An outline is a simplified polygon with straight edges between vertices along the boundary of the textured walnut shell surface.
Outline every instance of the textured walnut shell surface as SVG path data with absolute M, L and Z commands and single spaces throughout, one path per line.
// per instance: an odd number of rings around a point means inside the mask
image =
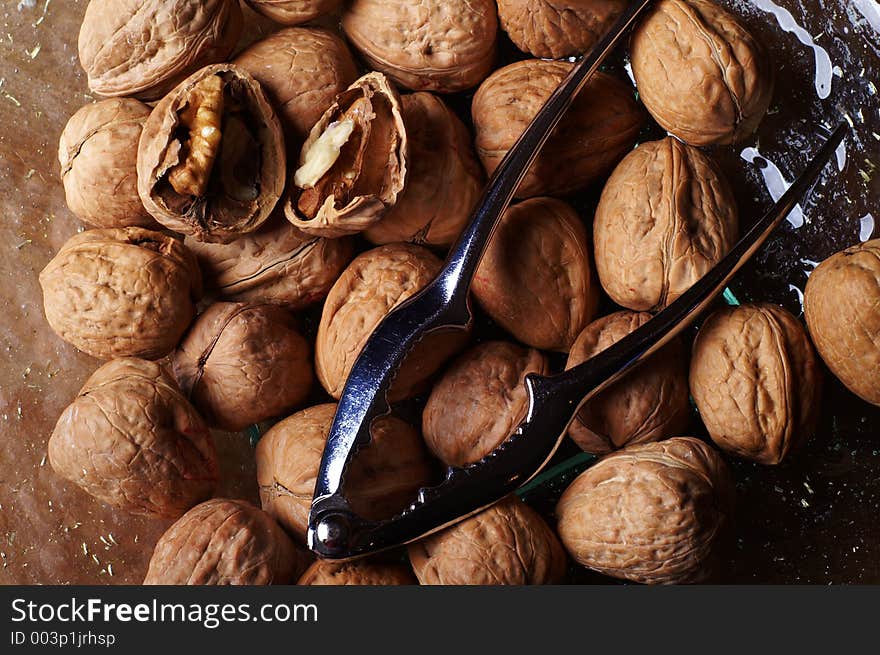
M 420 583 L 424 585 L 527 585 L 560 583 L 565 573 L 566 559 L 562 546 L 553 531 L 537 513 L 517 497 L 510 497 L 461 522 L 409 545 L 410 562 Z
M 496 4 L 491 0 L 356 0 L 348 5 L 342 19 L 342 26 L 351 43 L 364 57 L 373 69 L 384 72 L 398 84 L 411 90 L 447 93 L 457 92 L 476 86 L 489 74 L 494 63 L 498 27 Z
M 278 23 L 285 25 L 298 25 L 330 13 L 337 9 L 343 0 L 244 0 L 251 8 Z
M 538 351 L 502 341 L 484 342 L 466 352 L 453 362 L 433 388 L 422 415 L 423 436 L 429 449 L 447 465 L 460 466 L 478 461 L 491 452 L 510 435 L 524 416 L 529 402 L 523 380 L 528 373 L 546 374 L 550 371 L 546 358 Z
M 593 223 L 593 237 L 598 275 L 604 290 L 619 305 L 637 311 L 655 311 L 666 307 L 708 272 L 735 244 L 738 233 L 738 215 L 732 190 L 715 163 L 700 151 L 671 137 L 657 141 L 644 143 L 624 158 L 614 171 L 603 190 Z
M 559 536 L 568 552 L 579 564 L 610 576 L 648 584 L 703 583 L 713 577 L 716 559 L 732 513 L 733 481 L 721 457 L 708 445 L 691 437 L 676 437 L 665 441 L 630 446 L 606 457 L 576 478 L 561 496 L 556 509 Z
M 733 15 L 709 0 L 660 0 L 635 30 L 631 40 L 631 61 L 641 100 L 660 125 L 683 140 L 694 145 L 727 144 L 743 140 L 754 132 L 769 107 L 773 93 L 773 70 L 770 57 Z
M 513 206 L 507 210 L 489 245 L 473 280 L 472 292 L 489 316 L 521 342 L 538 349 L 567 352 L 576 338 L 592 319 L 598 305 L 598 291 L 585 227 L 574 210 L 564 202 L 550 198 L 533 198 Z
M 819 265 L 810 276 L 805 290 L 804 301 L 805 315 L 810 334 L 818 352 L 832 373 L 851 391 L 869 403 L 880 406 L 880 239 L 875 239 L 834 254 Z
M 173 524 L 157 542 L 144 581 L 145 585 L 254 585 L 289 584 L 299 576 L 307 564 L 307 557 L 296 548 L 291 540 L 271 517 L 261 510 L 244 501 L 225 499 L 212 499 L 193 508 Z
M 63 411 L 47 444 L 49 461 L 56 473 L 78 485 L 95 498 L 134 514 L 174 518 L 212 495 L 219 479 L 217 456 L 208 427 L 181 393 L 174 382 L 157 363 L 133 358 L 124 358 L 111 361 L 99 368 L 87 381 L 74 401 Z
M 656 441 L 681 433 L 688 425 L 690 412 L 686 350 L 680 340 L 676 339 L 643 363 L 621 380 L 592 398 L 582 408 L 569 428 L 569 435 L 586 452 L 601 455 L 632 444 Z M 652 318 L 651 314 L 620 311 L 594 321 L 579 335 L 571 349 L 566 366 L 568 370 L 595 356 L 646 323 Z
M 405 241 L 440 246 L 450 246 L 462 231 L 483 191 L 484 174 L 473 150 L 471 136 L 467 128 L 440 98 L 425 91 L 402 96 L 403 115 L 408 137 L 408 171 L 405 187 L 395 204 L 383 218 L 364 232 L 366 238 L 377 245 Z
M 93 0 L 87 7 L 79 36 L 79 59 L 88 76 L 89 87 L 93 92 L 106 96 L 135 96 L 148 101 L 159 98 L 198 68 L 224 60 L 232 51 L 241 33 L 242 15 L 238 0 Z
M 60 337 L 80 350 L 100 359 L 129 356 L 158 359 L 172 352 L 195 314 L 194 302 L 201 294 L 201 279 L 196 259 L 180 241 L 161 233 L 135 227 L 87 230 L 70 238 L 40 274 L 46 318 L 51 327 Z
M 313 563 L 305 572 L 296 584 L 300 585 L 323 586 L 381 586 L 414 585 L 419 583 L 409 568 L 401 564 L 379 563 L 364 561 L 357 561 L 341 563 L 320 560 Z
M 100 101 L 83 107 L 70 118 L 61 135 L 58 154 L 67 205 L 78 218 L 97 227 L 125 227 L 129 226 L 158 227 L 143 205 L 137 192 L 137 148 L 143 126 L 150 113 L 150 108 L 140 101 L 129 98 L 115 98 Z
M 230 431 L 239 431 L 250 425 L 287 413 L 306 400 L 314 378 L 308 341 L 297 331 L 293 316 L 276 305 L 219 302 L 210 306 L 197 318 L 173 355 L 174 373 L 184 393 L 202 413 L 211 426 Z
M 283 192 L 286 178 L 286 160 L 284 139 L 281 125 L 259 83 L 242 68 L 229 64 L 218 64 L 201 69 L 182 82 L 156 105 L 147 120 L 138 146 L 138 191 L 146 209 L 160 223 L 170 229 L 202 241 L 226 243 L 255 230 L 267 220 Z M 205 197 L 186 197 L 177 193 L 167 182 L 167 172 L 180 163 L 181 147 L 177 134 L 181 126 L 180 113 L 186 109 L 197 85 L 212 75 L 219 75 L 224 81 L 224 95 L 228 94 L 242 117 L 241 124 L 248 130 L 249 149 L 258 151 L 249 155 L 230 153 L 230 157 L 238 157 L 237 162 L 230 162 L 230 167 L 236 169 L 247 167 L 249 193 L 254 197 L 234 198 L 222 179 L 223 157 L 223 143 L 231 140 L 224 137 Z M 253 171 L 248 168 L 255 162 L 260 170 Z
M 542 195 L 563 195 L 586 187 L 600 179 L 631 149 L 645 120 L 644 112 L 637 103 L 632 88 L 605 73 L 596 73 L 579 94 L 531 166 L 517 191 L 517 197 L 524 198 Z M 495 71 L 479 88 L 472 102 L 472 115 L 475 128 L 477 153 L 490 176 L 574 65 L 563 61 L 533 60 L 517 62 Z

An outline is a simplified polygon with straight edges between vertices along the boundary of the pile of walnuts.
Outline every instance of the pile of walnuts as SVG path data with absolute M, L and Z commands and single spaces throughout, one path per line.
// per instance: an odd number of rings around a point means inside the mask
M 47 321 L 60 338 L 103 362 L 59 419 L 48 444 L 51 466 L 98 500 L 129 512 L 177 520 L 157 543 L 145 582 L 160 584 L 541 584 L 564 581 L 569 561 L 623 579 L 654 584 L 711 580 L 731 519 L 733 485 L 721 454 L 705 441 L 687 436 L 693 397 L 712 442 L 727 454 L 776 465 L 803 443 L 815 426 L 822 375 L 809 337 L 798 320 L 777 306 L 758 304 L 719 310 L 706 320 L 692 348 L 677 340 L 583 407 L 569 429 L 575 444 L 604 458 L 574 481 L 561 497 L 553 524 L 514 496 L 408 547 L 406 555 L 340 564 L 312 562 L 304 547 L 308 512 L 324 444 L 350 368 L 380 319 L 431 281 L 481 196 L 486 180 L 573 65 L 562 59 L 587 51 L 625 8 L 623 0 L 352 0 L 246 0 L 252 9 L 285 26 L 241 50 L 243 14 L 238 0 L 94 0 L 86 9 L 78 50 L 91 90 L 103 98 L 73 115 L 60 138 L 59 161 L 68 206 L 89 228 L 71 237 L 40 274 Z M 692 285 L 728 252 L 740 234 L 736 201 L 719 167 L 700 146 L 738 142 L 752 135 L 772 99 L 773 79 L 769 56 L 734 16 L 707 0 L 659 0 L 634 31 L 628 47 L 639 94 L 626 80 L 598 72 L 582 91 L 528 172 L 479 267 L 472 288 L 479 321 L 505 332 L 499 340 L 437 335 L 399 372 L 390 400 L 421 399 L 421 425 L 391 416 L 377 423 L 345 482 L 353 508 L 369 518 L 389 518 L 442 476 L 442 465 L 463 466 L 481 460 L 507 438 L 526 410 L 525 375 L 553 373 L 561 353 L 569 368 L 582 363 L 644 324 Z M 880 241 L 837 254 L 813 272 L 804 300 L 810 335 L 831 371 L 866 401 L 880 405 Z M 238 431 L 263 421 L 273 423 L 254 453 L 262 509 L 240 500 L 215 498 L 219 469 L 212 430 Z M 604 184 L 595 216 L 581 216 L 566 199 Z M 471 128 L 449 107 L 446 95 L 471 91 Z M 498 68 L 499 39 L 508 37 L 528 58 Z M 649 115 L 670 135 L 635 147 Z M 302 23 L 339 15 L 341 32 Z M 309 309 L 321 310 L 316 335 L 302 318 Z

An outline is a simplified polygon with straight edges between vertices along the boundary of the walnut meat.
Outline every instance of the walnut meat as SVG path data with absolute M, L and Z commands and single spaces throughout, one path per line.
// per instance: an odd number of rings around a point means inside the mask
M 185 80 L 158 103 L 145 123 L 138 150 L 138 190 L 145 207 L 158 222 L 168 228 L 203 241 L 226 243 L 255 230 L 267 220 L 283 191 L 285 183 L 285 148 L 281 126 L 258 82 L 242 69 L 229 64 L 205 67 Z
M 227 499 L 212 499 L 193 508 L 173 524 L 157 542 L 144 581 L 145 585 L 255 585 L 288 584 L 295 580 L 307 564 L 306 556 L 296 548 L 291 540 L 271 517 L 259 509 L 244 501 Z
M 343 0 L 245 0 L 250 7 L 269 18 L 284 25 L 298 25 L 335 11 Z
M 591 399 L 584 405 L 569 428 L 569 435 L 586 452 L 601 455 L 631 444 L 656 441 L 681 433 L 688 425 L 690 410 L 686 354 L 682 342 L 677 338 L 616 383 Z M 651 314 L 620 311 L 594 321 L 578 337 L 572 347 L 566 367 L 569 369 L 595 356 L 652 319 Z
M 336 410 L 336 404 L 323 404 L 298 412 L 272 427 L 259 441 L 256 451 L 257 474 L 262 507 L 303 543 L 306 538 L 309 513 L 322 454 Z M 345 484 L 346 497 L 356 512 L 367 518 L 376 519 L 389 518 L 413 502 L 420 487 L 429 485 L 433 478 L 433 470 L 422 441 L 416 430 L 396 417 L 390 416 L 378 420 L 373 426 L 371 444 L 359 451 L 347 474 Z
M 553 531 L 536 512 L 516 497 L 512 496 L 471 517 L 408 546 L 410 561 L 420 583 L 424 585 L 505 585 L 554 584 L 560 582 L 565 573 L 567 563 L 564 551 Z
M 46 320 L 59 336 L 79 349 L 99 359 L 129 356 L 158 359 L 172 351 L 196 313 L 194 303 L 201 294 L 201 279 L 196 259 L 180 241 L 161 233 L 135 227 L 91 230 L 72 236 L 40 274 Z
M 384 72 L 398 84 L 411 90 L 450 93 L 474 87 L 488 75 L 494 63 L 497 31 L 497 10 L 493 0 L 398 0 L 392 3 L 385 0 L 356 0 L 348 5 L 342 19 L 342 26 L 351 43 L 359 50 L 373 69 Z
M 113 98 L 84 106 L 71 117 L 61 135 L 58 154 L 67 205 L 78 218 L 97 227 L 157 226 L 142 204 L 137 189 L 137 148 L 143 126 L 150 113 L 150 108 L 138 100 L 127 98 Z
M 148 101 L 159 98 L 198 68 L 224 60 L 232 51 L 241 33 L 242 15 L 238 0 L 95 0 L 88 3 L 79 36 L 79 59 L 88 76 L 89 88 L 95 93 L 106 96 L 135 96 Z
M 753 134 L 769 106 L 773 93 L 773 72 L 771 59 L 763 48 L 733 15 L 709 0 L 661 0 L 635 30 L 631 40 L 631 62 L 640 97 L 651 114 L 663 128 L 692 145 L 726 144 L 740 141 Z
M 676 437 L 665 441 L 631 446 L 608 456 L 576 478 L 563 494 L 557 505 L 558 533 L 567 551 L 579 564 L 610 576 L 647 584 L 673 584 L 705 582 L 713 577 L 724 534 L 731 518 L 733 499 L 733 482 L 721 457 L 708 445 L 691 437 Z
M 568 351 L 576 338 L 592 319 L 598 303 L 598 291 L 592 266 L 586 230 L 575 211 L 562 201 L 549 198 L 534 198 L 513 206 L 507 210 L 477 270 L 472 287 L 474 295 L 489 316 L 521 342 L 542 350 Z
M 524 198 L 542 195 L 563 195 L 586 187 L 600 179 L 633 147 L 645 117 L 629 86 L 604 73 L 597 73 L 583 89 L 551 135 L 527 173 L 517 192 L 517 197 Z M 574 65 L 563 61 L 527 60 L 512 64 L 498 70 L 482 84 L 473 99 L 472 115 L 476 133 L 477 153 L 490 176 Z
M 215 303 L 209 307 L 196 319 L 173 356 L 174 373 L 183 391 L 213 427 L 231 431 L 239 431 L 250 425 L 288 412 L 305 401 L 311 389 L 313 373 L 308 342 L 297 330 L 292 316 L 280 307 L 265 304 Z
M 804 307 L 808 328 L 820 355 L 833 374 L 851 391 L 869 403 L 880 406 L 880 240 L 875 239 L 839 252 L 823 262 L 811 274 L 805 290 Z
M 64 411 L 58 421 L 48 443 L 49 462 L 56 473 L 78 485 L 95 498 L 133 514 L 175 518 L 212 495 L 219 479 L 217 457 L 208 427 L 181 393 L 172 379 L 154 362 L 132 358 L 112 360 L 101 367 L 88 379 L 76 398 Z
M 344 586 L 348 585 L 367 586 L 381 586 L 411 585 L 419 584 L 411 570 L 406 566 L 399 564 L 372 562 L 361 560 L 343 563 L 319 560 L 312 564 L 305 572 L 296 584 L 300 585 L 323 586 Z
M 719 262 L 735 243 L 738 233 L 738 217 L 733 192 L 715 163 L 700 151 L 671 137 L 657 141 L 644 143 L 624 158 L 611 175 L 602 193 L 593 224 L 597 271 L 604 290 L 619 305 L 637 311 L 657 311 L 674 301 Z

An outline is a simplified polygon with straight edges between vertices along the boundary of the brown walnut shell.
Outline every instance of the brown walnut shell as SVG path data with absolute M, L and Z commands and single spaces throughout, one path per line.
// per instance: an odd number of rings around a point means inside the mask
M 255 585 L 288 584 L 295 580 L 307 564 L 306 556 L 296 548 L 291 540 L 271 517 L 261 510 L 244 501 L 227 499 L 212 499 L 193 508 L 173 524 L 161 537 L 155 547 L 144 582 L 145 585 Z
M 686 351 L 681 341 L 676 339 L 657 352 L 622 379 L 589 400 L 582 408 L 569 428 L 569 435 L 584 451 L 598 455 L 605 454 L 632 444 L 657 441 L 679 434 L 689 425 L 690 411 Z M 620 311 L 594 321 L 578 337 L 571 349 L 566 366 L 568 370 L 595 356 L 646 323 L 653 317 L 649 314 Z
M 89 355 L 101 359 L 130 356 L 159 360 L 173 350 L 195 314 L 195 302 L 201 294 L 201 279 L 196 259 L 181 241 L 161 233 L 135 227 L 87 230 L 70 238 L 40 274 L 46 318 L 53 330 L 63 339 Z
M 535 585 L 559 583 L 564 576 L 567 564 L 565 554 L 557 537 L 541 516 L 517 497 L 512 496 L 461 522 L 409 545 L 408 549 L 411 565 L 421 585 Z
M 517 192 L 518 199 L 542 195 L 564 195 L 586 187 L 600 180 L 633 146 L 645 119 L 644 112 L 636 102 L 633 90 L 626 84 L 604 73 L 596 73 L 576 98 L 528 171 Z M 574 65 L 564 61 L 526 60 L 509 65 L 494 72 L 480 87 L 473 99 L 472 113 L 476 134 L 477 153 L 490 176 L 504 157 Z
M 716 451 L 702 441 L 688 437 L 677 437 L 664 441 L 630 446 L 606 457 L 577 477 L 561 496 L 556 509 L 559 535 L 570 556 L 581 565 L 610 576 L 648 584 L 674 584 L 707 582 L 716 574 L 717 560 L 732 513 L 733 499 L 733 481 L 725 464 Z
M 805 315 L 810 334 L 821 357 L 831 371 L 849 390 L 869 403 L 880 406 L 880 238 L 850 248 L 833 255 L 818 266 L 811 274 L 805 290 L 804 301 Z
M 200 411 L 212 427 L 232 431 L 239 431 L 250 425 L 287 413 L 305 401 L 308 396 L 314 378 L 308 341 L 297 331 L 293 316 L 276 305 L 217 302 L 210 306 L 196 319 L 173 356 L 174 373 L 184 393 Z
M 324 586 L 381 586 L 414 585 L 419 583 L 411 570 L 402 564 L 378 563 L 361 560 L 343 563 L 324 560 L 318 560 L 309 567 L 297 582 L 298 585 Z
M 56 473 L 75 483 L 95 498 L 133 514 L 175 518 L 213 494 L 219 478 L 217 455 L 208 427 L 170 378 L 157 363 L 133 358 L 122 358 L 104 364 L 88 379 L 76 398 L 64 411 L 58 421 L 48 443 L 49 462 Z
M 230 64 L 220 64 L 201 69 L 185 80 L 158 103 L 145 123 L 138 150 L 138 190 L 145 207 L 156 220 L 166 227 L 202 241 L 226 243 L 255 230 L 266 221 L 283 193 L 286 175 L 286 160 L 284 140 L 280 123 L 258 82 L 241 68 Z M 179 166 L 188 163 L 187 150 L 190 139 L 182 121 L 202 84 L 214 75 L 221 79 L 223 100 L 221 140 L 205 191 L 197 195 L 179 193 L 169 181 L 170 174 Z
M 242 15 L 238 0 L 93 0 L 88 3 L 79 36 L 79 59 L 88 76 L 89 89 L 102 96 L 133 96 L 146 100 L 158 99 L 199 68 L 225 60 L 236 45 L 242 29 Z
M 637 311 L 658 311 L 674 301 L 719 262 L 735 243 L 738 235 L 738 216 L 733 192 L 716 164 L 702 152 L 671 137 L 657 141 L 644 143 L 624 158 L 614 171 L 603 190 L 594 218 L 593 231 L 597 271 L 604 290 L 619 305 Z
M 298 25 L 315 19 L 321 16 L 331 13 L 337 9 L 342 0 L 244 0 L 248 5 L 256 11 L 273 20 L 284 25 Z
M 347 7 L 342 19 L 342 26 L 351 43 L 361 53 L 372 68 L 385 73 L 399 85 L 413 90 L 446 93 L 458 92 L 476 86 L 488 75 L 494 64 L 498 23 L 495 3 L 491 0 L 398 0 L 394 2 L 383 0 L 354 0 Z
M 635 30 L 631 40 L 631 63 L 641 100 L 660 125 L 686 142 L 695 145 L 726 144 L 741 141 L 754 133 L 771 103 L 774 85 L 771 59 L 761 45 L 732 14 L 709 0 L 660 0 Z
M 532 347 L 544 350 L 568 351 L 578 335 L 592 320 L 598 304 L 598 288 L 593 270 L 586 229 L 575 211 L 564 202 L 550 198 L 533 198 L 513 206 L 507 210 L 477 270 L 472 286 L 473 294 L 490 317 L 520 341 Z

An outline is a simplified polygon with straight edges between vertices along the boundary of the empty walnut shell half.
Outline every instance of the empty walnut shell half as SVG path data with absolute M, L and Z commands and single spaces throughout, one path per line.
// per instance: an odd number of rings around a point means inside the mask
M 212 499 L 193 508 L 178 520 L 161 536 L 154 549 L 144 581 L 144 585 L 254 585 L 289 584 L 299 576 L 307 564 L 307 556 L 296 548 L 291 540 L 271 517 L 246 501 L 226 499 Z
M 285 25 L 298 25 L 335 11 L 343 0 L 244 0 L 251 8 L 276 22 Z
M 684 144 L 672 137 L 644 143 L 624 158 L 614 171 L 603 190 L 593 223 L 597 271 L 604 290 L 619 305 L 637 311 L 658 311 L 674 301 L 719 262 L 735 243 L 738 235 L 738 216 L 733 192 L 715 163 L 698 149 Z
M 381 586 L 414 585 L 419 583 L 409 567 L 401 564 L 374 562 L 361 560 L 343 563 L 324 560 L 318 560 L 309 567 L 298 581 L 297 585 L 326 586 L 344 586 L 348 585 L 363 586 Z
M 267 219 L 283 192 L 285 181 L 285 148 L 281 126 L 258 82 L 241 68 L 228 64 L 205 67 L 187 79 L 161 100 L 148 118 L 140 140 L 138 154 L 138 190 L 145 207 L 157 221 L 166 227 L 202 241 L 226 243 L 255 230 Z
M 530 168 L 517 191 L 518 199 L 542 195 L 564 195 L 586 187 L 602 178 L 633 147 L 646 116 L 636 101 L 633 90 L 626 84 L 604 73 L 596 73 L 579 94 L 554 131 Z M 563 61 L 526 60 L 509 65 L 494 72 L 479 88 L 472 102 L 472 115 L 475 128 L 477 153 L 490 176 L 561 82 L 571 71 L 573 64 Z
M 586 452 L 601 455 L 632 444 L 662 440 L 680 433 L 688 426 L 690 413 L 686 351 L 681 341 L 676 339 L 645 361 L 619 381 L 592 398 L 582 407 L 569 429 L 569 435 Z M 571 349 L 566 366 L 568 370 L 595 356 L 646 323 L 652 318 L 651 314 L 620 311 L 594 321 L 578 337 Z
M 774 91 L 772 60 L 758 42 L 733 15 L 710 0 L 660 0 L 635 30 L 631 40 L 631 62 L 640 97 L 651 114 L 663 128 L 692 145 L 726 144 L 740 141 L 753 134 L 769 106 Z
M 314 378 L 308 341 L 297 331 L 293 316 L 276 305 L 236 303 L 215 303 L 207 308 L 194 322 L 173 356 L 174 373 L 183 391 L 213 427 L 231 431 L 239 431 L 250 425 L 287 413 L 307 399 Z
M 242 15 L 238 0 L 92 0 L 87 6 L 79 36 L 79 59 L 88 76 L 89 89 L 102 96 L 133 96 L 146 100 L 159 98 L 199 68 L 222 61 L 231 53 L 237 42 L 242 30 Z
M 299 166 L 292 178 L 290 191 L 285 204 L 285 213 L 291 223 L 308 234 L 333 238 L 361 232 L 381 219 L 395 203 L 404 186 L 407 173 L 407 137 L 398 94 L 385 76 L 379 73 L 369 73 L 355 82 L 349 89 L 342 93 L 314 126 L 301 151 Z
M 606 457 L 577 477 L 561 496 L 556 509 L 559 536 L 568 552 L 579 564 L 609 576 L 649 584 L 675 584 L 707 582 L 717 574 L 717 561 L 732 514 L 733 500 L 733 481 L 725 464 L 716 451 L 702 441 L 688 437 L 676 437 L 665 441 L 630 446 Z
M 161 233 L 135 227 L 89 230 L 73 236 L 40 273 L 39 280 L 43 291 L 45 315 L 50 326 L 63 339 L 89 355 L 101 359 L 130 356 L 159 360 L 173 350 L 195 314 L 195 301 L 201 296 L 201 279 L 196 259 L 181 241 Z
M 219 478 L 217 455 L 207 426 L 170 377 L 154 362 L 132 358 L 122 358 L 104 364 L 88 379 L 73 402 L 62 413 L 49 440 L 48 451 L 49 462 L 56 473 L 75 483 L 95 498 L 133 514 L 175 518 L 213 494 Z

